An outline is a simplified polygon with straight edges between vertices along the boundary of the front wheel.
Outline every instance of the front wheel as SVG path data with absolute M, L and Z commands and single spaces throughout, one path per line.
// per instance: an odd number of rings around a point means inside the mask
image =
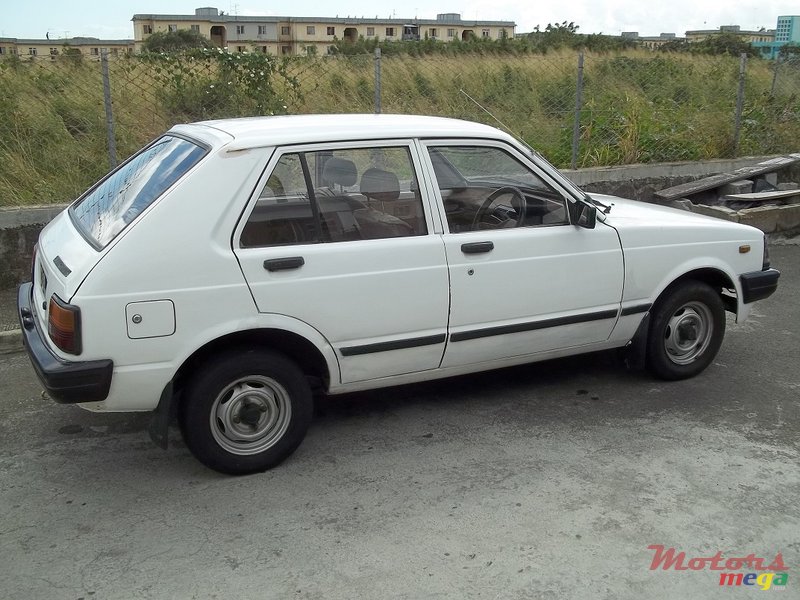
M 691 280 L 677 284 L 656 304 L 653 314 L 647 344 L 647 364 L 651 372 L 662 379 L 675 380 L 692 377 L 700 373 L 713 361 L 722 343 L 725 329 L 725 313 L 722 301 L 718 293 L 708 285 L 698 281 Z
M 275 352 L 242 350 L 228 353 L 204 365 L 190 382 L 180 407 L 179 418 L 184 440 L 195 457 L 208 467 L 227 474 L 242 474 L 263 471 L 276 465 L 290 455 L 302 441 L 312 418 L 313 404 L 311 390 L 305 375 L 295 363 L 284 356 Z

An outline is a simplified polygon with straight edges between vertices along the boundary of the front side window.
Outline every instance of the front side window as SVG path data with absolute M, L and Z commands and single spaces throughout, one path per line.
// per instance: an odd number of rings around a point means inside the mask
M 307 35 L 315 35 L 315 26 L 308 26 L 307 25 L 306 30 Z
M 245 26 L 243 25 L 236 25 L 236 34 L 239 35 L 243 35 L 245 32 Z
M 429 153 L 444 206 L 450 232 L 457 233 L 480 230 L 549 225 L 563 225 L 569 223 L 565 198 L 562 194 L 544 181 L 529 168 L 510 153 L 500 148 L 487 146 L 460 146 L 434 146 L 429 148 Z
M 246 248 L 282 245 L 350 241 L 424 235 L 427 231 L 421 199 L 409 149 L 404 147 L 353 148 L 284 154 L 270 174 L 241 233 L 240 246 Z
M 327 35 L 331 36 L 334 35 L 335 35 L 335 27 L 329 26 L 327 28 Z
M 100 248 L 104 247 L 137 216 L 149 206 L 205 155 L 206 149 L 184 139 L 171 136 L 165 136 L 137 154 L 110 174 L 70 208 L 70 213 L 77 227 Z

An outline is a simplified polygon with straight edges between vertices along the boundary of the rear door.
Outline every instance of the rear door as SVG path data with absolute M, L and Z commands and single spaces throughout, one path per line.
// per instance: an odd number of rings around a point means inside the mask
M 451 285 L 450 338 L 442 366 L 459 366 L 591 344 L 608 339 L 618 316 L 623 284 L 623 257 L 616 231 L 600 222 L 591 230 L 570 224 L 566 191 L 514 148 L 496 141 L 427 141 L 425 145 L 448 229 L 444 235 Z
M 438 368 L 445 346 L 449 297 L 447 268 L 441 235 L 435 235 L 431 212 L 418 183 L 419 161 L 410 140 L 373 143 L 346 143 L 285 148 L 275 152 L 234 236 L 234 249 L 260 312 L 286 315 L 311 325 L 330 341 L 337 354 L 344 383 Z

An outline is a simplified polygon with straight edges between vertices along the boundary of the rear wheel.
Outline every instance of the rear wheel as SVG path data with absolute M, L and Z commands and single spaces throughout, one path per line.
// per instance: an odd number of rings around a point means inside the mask
M 187 388 L 179 415 L 184 440 L 195 457 L 208 467 L 227 474 L 242 474 L 263 471 L 277 465 L 292 453 L 302 441 L 312 418 L 313 404 L 310 387 L 304 374 L 293 361 L 276 352 L 243 350 L 226 354 L 201 367 Z
M 663 379 L 674 380 L 692 377 L 703 371 L 714 359 L 722 343 L 725 327 L 725 310 L 719 294 L 707 284 L 692 279 L 675 285 L 657 304 L 653 312 L 647 347 L 647 364 L 651 372 Z

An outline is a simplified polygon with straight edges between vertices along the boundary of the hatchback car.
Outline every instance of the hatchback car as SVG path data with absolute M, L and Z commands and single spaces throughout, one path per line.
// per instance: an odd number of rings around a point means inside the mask
M 187 446 L 200 461 L 219 471 L 238 474 L 263 470 L 281 462 L 299 446 L 312 418 L 312 391 L 334 394 L 421 381 L 593 351 L 626 347 L 662 379 L 694 377 L 711 363 L 723 340 L 726 310 L 745 320 L 754 301 L 771 295 L 780 274 L 769 266 L 764 235 L 754 228 L 648 204 L 582 192 L 535 152 L 496 128 L 445 118 L 381 115 L 327 115 L 222 120 L 175 126 L 99 181 L 42 230 L 34 260 L 33 280 L 19 289 L 18 304 L 25 343 L 36 372 L 52 398 L 97 411 L 154 411 L 151 435 L 165 446 L 169 418 L 176 414 Z

